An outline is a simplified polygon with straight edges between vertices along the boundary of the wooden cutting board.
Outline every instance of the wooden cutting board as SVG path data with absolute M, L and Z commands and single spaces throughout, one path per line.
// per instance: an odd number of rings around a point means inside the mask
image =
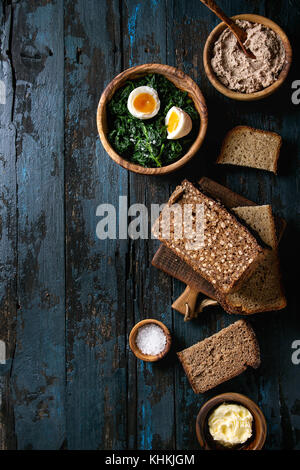
M 216 299 L 215 291 L 212 285 L 198 274 L 186 263 L 181 259 L 175 256 L 171 250 L 162 244 L 154 256 L 152 261 L 152 265 L 179 280 L 185 283 L 187 287 L 181 296 L 173 303 L 172 307 L 181 313 L 186 314 L 188 309 L 192 316 L 198 310 L 202 308 L 197 304 L 199 293 L 203 294 L 211 299 Z M 257 204 L 204 176 L 199 182 L 201 189 L 215 199 L 217 199 L 229 209 L 240 206 L 252 206 Z M 275 216 L 276 229 L 278 240 L 281 238 L 286 226 L 285 220 Z

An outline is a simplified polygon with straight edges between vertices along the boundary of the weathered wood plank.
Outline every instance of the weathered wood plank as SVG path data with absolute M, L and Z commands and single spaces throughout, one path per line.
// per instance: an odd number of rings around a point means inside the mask
M 0 449 L 15 449 L 14 422 L 10 381 L 10 373 L 15 347 L 15 325 L 17 305 L 16 298 L 16 285 L 15 281 L 16 269 L 16 187 L 15 164 L 15 129 L 11 121 L 12 113 L 14 92 L 12 68 L 10 57 L 10 35 L 12 22 L 11 7 L 1 1 L 0 12 L 0 22 L 1 26 L 0 39 L 1 50 L 0 71 L 0 343 Z
M 299 225 L 297 221 L 297 211 L 294 201 L 299 199 L 298 176 L 293 169 L 299 166 L 299 141 L 298 132 L 294 132 L 299 125 L 299 111 L 291 104 L 291 82 L 297 78 L 292 69 L 286 83 L 280 91 L 262 102 L 255 102 L 246 107 L 241 103 L 233 103 L 226 117 L 226 125 L 224 132 L 241 122 L 258 128 L 273 130 L 282 135 L 284 143 L 281 153 L 279 175 L 275 176 L 254 170 L 226 169 L 220 177 L 232 188 L 239 191 L 260 203 L 272 203 L 275 212 L 283 216 L 288 222 L 293 221 L 281 246 L 282 250 L 283 272 L 288 273 L 289 269 L 286 260 L 290 262 L 292 255 L 290 251 L 295 245 L 294 239 L 299 230 Z M 270 449 L 275 449 L 291 447 L 296 445 L 296 432 L 293 428 L 297 422 L 297 417 L 291 414 L 297 400 L 294 385 L 295 367 L 292 363 L 290 346 L 294 338 L 299 337 L 299 327 L 295 319 L 296 312 L 295 307 L 294 289 L 289 287 L 291 280 L 290 276 L 285 276 L 285 284 L 288 288 L 288 306 L 286 311 L 268 315 L 257 316 L 253 321 L 261 344 L 263 361 L 260 369 L 256 375 L 257 385 L 257 393 L 252 392 L 252 396 L 258 400 L 265 412 L 269 427 L 268 437 L 266 447 Z M 296 11 L 293 7 L 287 11 L 286 5 L 281 2 L 273 2 L 268 1 L 262 2 L 258 12 L 269 17 L 280 24 L 287 33 L 291 40 L 297 35 L 297 27 L 299 16 L 295 16 Z M 272 328 L 270 328 L 270 319 L 272 315 Z M 243 2 L 247 9 L 247 2 Z
M 18 205 L 18 244 L 17 283 L 19 308 L 18 312 L 16 349 L 12 370 L 12 383 L 14 394 L 15 427 L 19 449 L 59 449 L 64 439 L 65 431 L 64 404 L 65 382 L 65 323 L 64 264 L 63 143 L 63 16 L 62 1 L 32 1 L 14 3 L 12 51 L 12 60 L 16 82 L 16 90 L 14 112 L 14 123 L 17 129 L 16 152 L 17 201 Z
M 99 240 L 96 236 L 96 225 L 99 220 L 96 216 L 97 204 L 108 203 L 118 209 L 119 195 L 127 195 L 127 173 L 112 162 L 103 149 L 98 137 L 96 126 L 96 112 L 99 99 L 104 87 L 121 68 L 120 57 L 120 34 L 119 1 L 65 1 L 65 41 L 66 57 L 65 80 L 65 123 L 66 177 L 65 196 L 66 200 L 67 326 L 67 446 L 71 449 L 124 449 L 127 445 L 126 427 L 127 419 L 127 385 L 125 356 L 126 318 L 125 304 L 127 296 L 126 273 L 127 240 Z
M 15 168 L 15 128 L 11 125 L 0 128 L 0 157 L 1 161 L 0 166 L 1 170 L 0 185 L 0 277 L 0 366 L 0 449 L 10 449 L 15 448 L 13 407 L 10 380 L 10 374 L 15 352 L 15 329 L 17 305 L 15 276 L 16 272 L 16 228 L 15 224 L 16 208 L 16 196 L 15 191 L 16 187 Z
M 153 364 L 136 361 L 129 355 L 129 389 L 131 394 L 133 389 L 136 402 L 136 414 L 128 418 L 136 421 L 136 446 L 140 449 L 162 449 L 175 448 L 174 391 L 173 353 L 170 357 L 161 363 Z M 131 295 L 128 300 L 132 307 L 132 311 L 128 313 L 128 330 L 138 321 L 144 318 L 157 318 L 161 320 L 173 331 L 173 326 L 170 297 L 171 293 L 171 280 L 166 278 L 163 274 L 151 266 L 151 260 L 157 248 L 157 241 L 149 239 L 132 241 L 130 245 L 130 252 L 131 270 L 129 282 Z M 124 42 L 124 68 L 131 66 L 149 62 L 167 63 L 166 27 L 166 4 L 163 0 L 155 1 L 139 2 L 127 0 L 122 3 Z M 129 196 L 130 204 L 139 203 L 144 203 L 150 212 L 151 203 L 163 203 L 169 198 L 170 184 L 168 178 L 144 177 L 140 175 L 129 174 L 130 187 Z M 135 442 L 133 437 L 130 446 Z M 130 429 L 134 427 L 132 422 Z
M 201 55 L 207 35 L 218 21 L 211 13 L 196 1 L 182 3 L 174 1 L 173 16 L 170 20 L 168 45 L 174 44 L 170 49 L 175 51 L 174 62 L 194 77 L 199 84 L 207 99 L 209 110 L 209 127 L 206 141 L 198 155 L 185 170 L 187 174 L 200 176 L 204 174 L 226 184 L 232 189 L 259 203 L 273 203 L 274 211 L 289 220 L 297 220 L 295 202 L 298 198 L 297 172 L 287 168 L 277 177 L 254 170 L 235 168 L 218 168 L 214 165 L 223 137 L 228 130 L 238 124 L 246 124 L 279 132 L 283 137 L 285 142 L 281 155 L 281 160 L 291 161 L 287 154 L 292 150 L 295 158 L 299 151 L 299 140 L 297 131 L 299 120 L 297 109 L 292 109 L 290 94 L 291 81 L 296 78 L 291 76 L 280 92 L 264 101 L 251 103 L 239 103 L 225 98 L 214 90 L 204 75 Z M 265 412 L 269 427 L 269 433 L 266 448 L 275 449 L 296 445 L 296 435 L 299 443 L 299 433 L 295 428 L 297 421 L 297 404 L 295 382 L 295 366 L 291 364 L 289 343 L 300 334 L 294 319 L 294 300 L 291 287 L 287 312 L 282 312 L 252 317 L 252 321 L 257 332 L 262 348 L 262 367 L 257 371 L 250 371 L 238 378 L 200 397 L 194 396 L 180 370 L 176 384 L 178 403 L 185 398 L 185 403 L 177 408 L 177 420 L 186 423 L 177 435 L 178 448 L 197 448 L 196 440 L 191 438 L 193 434 L 194 418 L 201 403 L 209 397 L 219 392 L 233 390 L 247 394 L 259 403 Z M 183 345 L 189 345 L 234 321 L 238 318 L 230 317 L 217 309 L 211 309 L 204 313 L 197 325 L 180 326 L 181 317 L 177 324 L 175 316 L 175 328 Z M 282 14 L 287 6 L 279 2 L 253 2 L 250 13 L 265 14 L 279 23 L 291 38 L 295 35 L 296 17 L 292 18 L 293 14 Z M 237 2 L 225 1 L 221 3 L 225 11 L 232 15 L 249 11 L 249 2 L 243 1 Z M 292 257 L 283 241 L 284 260 Z M 176 295 L 182 291 L 182 286 L 175 283 Z M 290 246 L 294 246 L 295 235 L 290 236 Z M 283 265 L 283 270 L 289 271 L 286 261 Z M 298 167 L 295 159 L 292 165 L 294 169 Z M 282 357 L 282 366 L 277 357 Z

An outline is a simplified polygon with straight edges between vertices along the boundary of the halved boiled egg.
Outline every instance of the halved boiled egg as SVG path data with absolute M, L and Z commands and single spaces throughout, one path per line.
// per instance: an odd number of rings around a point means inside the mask
M 184 111 L 180 107 L 173 106 L 168 112 L 165 118 L 165 124 L 167 127 L 167 139 L 178 139 L 188 135 L 192 128 L 192 121 L 190 116 Z
M 127 105 L 129 112 L 135 117 L 139 119 L 149 119 L 154 117 L 158 112 L 160 108 L 160 101 L 156 90 L 148 86 L 141 86 L 134 89 L 130 94 L 128 98 Z

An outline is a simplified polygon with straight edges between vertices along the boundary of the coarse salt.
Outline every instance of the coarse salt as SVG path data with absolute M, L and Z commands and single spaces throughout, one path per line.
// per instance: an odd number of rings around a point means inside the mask
M 165 333 L 161 327 L 153 323 L 147 325 L 141 326 L 138 330 L 136 338 L 136 344 L 138 348 L 143 354 L 150 355 L 157 355 L 161 353 L 165 348 L 167 342 Z

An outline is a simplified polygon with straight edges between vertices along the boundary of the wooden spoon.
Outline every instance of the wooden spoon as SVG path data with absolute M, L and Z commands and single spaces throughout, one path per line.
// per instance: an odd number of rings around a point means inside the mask
M 256 56 L 249 50 L 243 45 L 247 39 L 247 33 L 241 28 L 230 18 L 224 13 L 214 0 L 201 0 L 201 2 L 217 15 L 228 27 L 232 32 L 235 36 L 237 40 L 240 47 L 246 56 L 252 59 L 256 59 Z

